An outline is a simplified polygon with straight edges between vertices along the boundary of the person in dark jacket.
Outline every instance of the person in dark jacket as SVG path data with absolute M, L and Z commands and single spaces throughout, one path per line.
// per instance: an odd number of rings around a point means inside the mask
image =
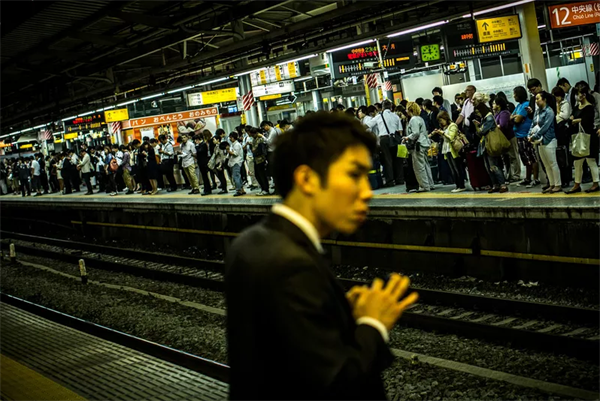
M 22 158 L 20 158 L 18 166 L 18 171 L 20 188 L 22 196 L 23 197 L 27 196 L 31 196 L 31 188 L 30 184 L 31 170 L 26 161 Z
M 200 134 L 194 136 L 194 140 L 196 147 L 196 154 L 198 166 L 203 182 L 204 187 L 203 188 L 202 196 L 209 195 L 212 193 L 211 184 L 210 185 L 208 163 L 210 159 L 209 154 L 209 146 L 208 142 L 211 140 L 212 136 L 209 130 L 205 130 Z
M 393 273 L 387 284 L 376 278 L 371 286 L 355 287 L 346 294 L 325 261 L 320 239 L 335 231 L 348 235 L 353 234 L 366 219 L 372 193 L 368 177 L 376 140 L 355 118 L 343 113 L 316 112 L 305 118 L 278 140 L 274 156 L 274 179 L 284 204 L 276 204 L 266 218 L 237 237 L 227 253 L 225 280 L 227 308 L 227 334 L 230 371 L 230 399 L 271 399 L 386 399 L 380 373 L 394 360 L 387 344 L 389 332 L 404 310 L 419 298 L 415 292 L 400 300 L 408 288 L 410 279 Z

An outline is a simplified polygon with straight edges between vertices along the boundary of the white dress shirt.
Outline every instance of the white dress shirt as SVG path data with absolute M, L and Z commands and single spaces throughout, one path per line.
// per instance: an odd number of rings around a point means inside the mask
M 273 213 L 286 219 L 299 228 L 309 239 L 319 253 L 323 254 L 324 252 L 316 229 L 306 218 L 296 211 L 289 207 L 283 204 L 274 204 L 271 210 Z M 386 344 L 389 340 L 389 334 L 384 324 L 378 320 L 370 317 L 362 317 L 356 320 L 356 325 L 364 324 L 369 325 L 379 331 Z
M 474 111 L 474 105 L 472 101 L 472 99 L 466 99 L 466 100 L 463 105 L 460 115 L 462 115 L 464 119 L 464 122 L 465 126 L 470 126 L 470 122 L 468 119 Z
M 389 109 L 385 109 L 382 113 L 379 114 L 371 120 L 368 124 L 368 128 L 373 132 L 373 127 L 377 127 L 377 133 L 379 137 L 385 136 L 396 132 L 397 131 L 402 131 L 403 127 L 400 118 L 396 114 L 391 112 Z M 383 119 L 385 118 L 385 124 Z
M 241 165 L 243 162 L 243 150 L 242 145 L 238 142 L 240 141 L 236 141 L 230 146 L 230 151 L 234 153 L 234 155 L 229 154 L 229 161 L 228 163 L 229 167 L 233 167 L 234 165 L 239 164 Z
M 378 137 L 378 129 L 376 124 L 370 124 L 374 118 L 368 115 L 367 115 L 363 118 L 362 122 L 365 127 L 376 136 Z

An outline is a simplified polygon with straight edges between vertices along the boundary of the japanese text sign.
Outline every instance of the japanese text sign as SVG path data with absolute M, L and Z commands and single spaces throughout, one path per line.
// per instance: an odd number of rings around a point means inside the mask
M 104 112 L 105 114 L 105 118 L 106 122 L 115 122 L 127 120 L 129 119 L 128 108 L 124 108 L 122 109 L 108 110 Z
M 132 119 L 123 123 L 123 129 L 127 129 L 145 127 L 155 125 L 159 125 L 174 122 L 183 121 L 200 118 L 214 117 L 218 115 L 218 110 L 215 106 L 210 108 L 191 110 L 155 116 L 149 116 L 141 118 Z
M 600 1 L 588 1 L 584 2 L 558 5 L 549 7 L 549 16 L 552 29 L 598 23 L 600 20 Z
M 239 91 L 237 87 L 233 87 L 231 88 L 203 92 L 197 93 L 193 93 L 188 95 L 188 101 L 190 106 L 198 106 L 208 104 L 223 103 L 221 102 L 235 101 L 239 95 Z
M 502 41 L 521 38 L 521 31 L 518 15 L 513 15 L 511 16 L 497 17 L 486 19 L 476 20 L 477 31 L 479 40 L 480 43 L 484 43 L 498 41 Z

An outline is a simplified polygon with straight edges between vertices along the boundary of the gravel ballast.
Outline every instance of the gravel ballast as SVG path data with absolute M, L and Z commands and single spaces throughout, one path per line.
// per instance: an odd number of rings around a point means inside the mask
M 145 338 L 225 363 L 223 319 L 180 306 L 138 295 L 125 294 L 121 291 L 109 291 L 98 288 L 94 289 L 55 275 L 30 268 L 12 268 L 6 265 L 2 273 L 2 290 L 43 305 Z M 391 333 L 391 347 L 465 363 L 532 378 L 590 390 L 598 390 L 598 367 L 575 359 L 548 354 L 524 352 L 475 340 L 468 340 L 452 335 L 435 334 L 397 326 Z M 124 285 L 222 308 L 224 303 L 222 294 L 206 290 L 175 284 L 158 282 L 123 274 L 92 269 L 88 271 L 91 279 L 114 284 Z M 69 300 L 68 291 L 73 291 L 79 298 L 94 296 L 99 290 L 102 295 L 92 303 L 104 312 L 92 313 L 87 309 L 74 308 Z M 78 267 L 61 262 L 45 260 L 41 258 L 28 257 L 23 259 L 45 265 L 69 274 L 78 275 Z M 25 278 L 29 280 L 51 281 L 53 285 L 44 284 L 40 288 L 22 283 Z M 493 389 L 505 384 L 492 380 Z M 54 289 L 65 286 L 64 290 L 54 295 Z M 130 303 L 126 301 L 131 295 L 135 301 Z M 63 302 L 69 310 L 60 309 Z M 206 335 L 210 340 L 200 339 Z M 413 393 L 410 387 L 404 390 Z M 168 315 L 168 319 L 163 318 L 163 314 Z M 179 319 L 183 319 L 184 324 L 179 323 Z M 525 394 L 519 390 L 515 394 Z M 208 327 L 204 326 L 205 321 L 209 323 Z

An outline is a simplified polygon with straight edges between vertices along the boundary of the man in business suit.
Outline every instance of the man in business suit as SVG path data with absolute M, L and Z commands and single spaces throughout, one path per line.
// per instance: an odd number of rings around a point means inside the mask
M 320 239 L 333 231 L 351 235 L 365 221 L 372 194 L 368 179 L 375 139 L 358 121 L 342 113 L 317 112 L 306 117 L 292 130 L 280 135 L 274 157 L 274 176 L 277 187 L 284 201 L 274 206 L 271 213 L 261 222 L 245 231 L 234 241 L 226 260 L 227 332 L 229 361 L 231 368 L 230 399 L 386 399 L 380 374 L 394 359 L 387 346 L 388 333 L 405 309 L 417 300 L 417 294 L 413 293 L 401 300 L 409 285 L 408 278 L 393 274 L 385 287 L 382 280 L 376 279 L 370 287 L 355 287 L 346 294 L 324 261 Z

